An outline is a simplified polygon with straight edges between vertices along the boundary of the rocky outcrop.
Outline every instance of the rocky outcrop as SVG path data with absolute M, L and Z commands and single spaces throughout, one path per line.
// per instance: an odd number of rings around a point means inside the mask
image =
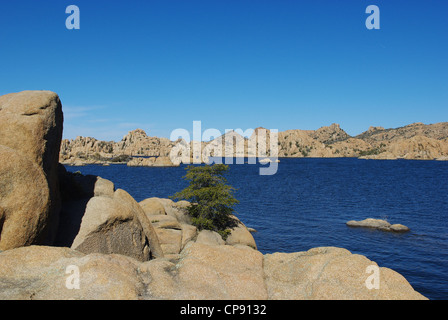
M 169 154 L 175 143 L 165 138 L 150 137 L 142 129 L 137 129 L 130 132 L 119 142 L 109 141 L 100 141 L 91 137 L 80 137 L 70 140 L 63 140 L 61 145 L 60 162 L 65 164 L 74 165 L 107 163 L 111 164 L 116 163 L 126 163 L 134 157 L 144 157 L 152 159 L 160 158 L 155 165 L 163 166 Z M 154 164 L 151 160 L 147 160 L 147 167 Z M 134 162 L 144 158 L 135 158 Z
M 61 220 L 57 240 L 57 245 L 70 247 L 86 254 L 93 253 L 118 254 L 125 255 L 141 261 L 145 261 L 157 257 L 163 257 L 163 253 L 154 228 L 141 207 L 126 191 L 120 189 L 116 190 L 112 182 L 99 177 L 68 173 L 62 168 L 60 172 L 64 198 L 61 215 Z
M 182 161 L 208 162 L 210 158 L 201 156 L 193 159 L 193 148 L 202 148 L 207 155 L 215 156 L 252 157 L 315 157 L 319 158 L 336 157 L 359 157 L 365 159 L 414 159 L 427 160 L 436 159 L 443 160 L 448 158 L 448 122 L 426 125 L 419 123 L 393 129 L 385 129 L 381 127 L 371 127 L 366 131 L 352 138 L 337 124 L 322 127 L 316 130 L 289 130 L 278 133 L 278 142 L 274 145 L 270 145 L 271 131 L 260 127 L 256 129 L 250 137 L 244 137 L 236 131 L 232 131 L 220 136 L 209 142 L 190 142 L 190 156 L 184 159 L 179 158 L 174 165 L 178 165 Z M 179 141 L 174 142 L 162 138 L 148 137 L 143 130 L 138 129 L 131 132 L 118 143 L 112 142 L 98 141 L 92 138 L 85 138 L 79 137 L 72 141 L 64 140 L 61 149 L 61 162 L 68 164 L 77 165 L 97 163 L 113 163 L 111 159 L 120 160 L 128 162 L 130 166 L 153 166 L 160 157 L 161 166 L 173 166 L 169 157 Z M 266 139 L 261 141 L 262 136 Z
M 385 220 L 368 218 L 367 219 L 360 221 L 356 221 L 352 220 L 347 222 L 346 225 L 352 227 L 360 227 L 376 229 L 384 231 L 399 232 L 406 232 L 411 230 L 407 227 L 403 225 L 399 224 L 391 224 Z
M 422 123 L 415 123 L 407 125 L 402 127 L 396 128 L 386 129 L 382 127 L 370 127 L 368 131 L 362 133 L 355 137 L 363 140 L 373 144 L 388 141 L 395 141 L 406 140 L 416 136 L 422 136 L 433 139 L 438 140 L 442 140 L 448 138 L 448 122 L 441 122 L 438 123 L 426 125 Z
M 361 255 L 351 254 L 347 249 L 328 247 L 326 248 L 315 248 L 306 252 L 290 253 L 277 253 L 264 255 L 264 268 L 267 290 L 269 299 L 278 300 L 402 300 L 417 300 L 426 298 L 414 290 L 410 284 L 401 275 L 390 269 L 378 267 L 376 263 Z M 373 275 L 371 269 L 378 272 L 377 276 L 378 286 L 373 287 L 365 284 L 370 281 L 369 276 Z
M 0 253 L 0 300 L 67 300 L 72 299 L 81 300 L 140 300 L 145 292 L 145 284 L 138 270 L 140 264 L 137 260 L 121 255 L 90 254 L 86 255 L 78 251 L 67 248 L 33 246 L 10 250 Z M 70 282 L 69 276 L 73 266 L 80 274 L 79 287 L 70 287 L 76 282 Z
M 169 157 L 161 156 L 159 157 L 152 157 L 148 158 L 136 157 L 132 158 L 131 160 L 127 162 L 127 166 L 134 167 L 175 167 L 180 165 L 180 162 L 177 162 L 173 163 Z
M 233 216 L 232 217 L 236 222 L 235 221 L 235 226 L 231 229 L 231 233 L 230 233 L 225 241 L 227 245 L 246 245 L 254 249 L 258 249 L 255 241 L 251 233 L 247 227 L 237 218 L 238 217 Z
M 0 146 L 0 209 L 1 213 L 0 222 L 0 250 L 5 250 L 33 244 L 38 241 L 44 229 L 47 225 L 50 212 L 50 206 L 51 202 L 47 180 L 42 168 L 32 161 L 27 159 L 24 155 L 10 148 L 4 146 Z
M 191 220 L 187 213 L 186 208 L 191 204 L 186 201 L 175 202 L 169 199 L 149 198 L 140 202 L 140 205 L 148 218 L 154 227 L 158 237 L 164 256 L 172 260 L 178 259 L 181 252 L 189 242 L 201 243 L 209 245 L 232 245 L 230 246 L 243 245 L 248 246 L 254 249 L 258 248 L 251 233 L 245 225 L 236 217 L 232 216 L 235 222 L 226 240 L 223 240 L 221 236 L 216 232 L 205 230 L 199 231 L 196 227 L 192 225 Z
M 340 248 L 315 248 L 306 252 L 290 253 L 278 253 L 265 255 L 247 246 L 212 245 L 190 242 L 182 251 L 178 260 L 173 262 L 164 258 L 141 262 L 126 256 L 113 254 L 109 255 L 95 253 L 87 255 L 73 249 L 63 248 L 31 246 L 0 252 L 0 299 L 27 300 L 61 300 L 72 299 L 95 300 L 139 300 L 143 299 L 172 300 L 319 300 L 327 299 L 344 300 L 369 299 L 388 300 L 421 300 L 426 298 L 414 290 L 410 284 L 399 274 L 390 269 L 378 267 L 376 263 L 364 257 Z M 370 273 L 366 271 L 373 267 L 377 267 L 379 286 L 373 288 L 368 286 Z M 75 275 L 79 276 L 79 286 L 75 291 L 72 287 Z M 70 270 L 78 271 L 77 275 Z
M 51 244 L 55 236 L 60 206 L 60 201 L 57 171 L 58 158 L 62 135 L 62 126 L 63 118 L 61 102 L 57 94 L 47 91 L 25 91 L 17 93 L 0 96 L 0 206 L 3 216 L 0 220 L 0 249 L 4 250 L 32 244 Z
M 341 128 L 339 124 L 333 123 L 333 124 L 327 127 L 322 127 L 312 133 L 311 136 L 315 139 L 325 144 L 330 144 L 335 142 L 347 140 L 347 139 L 351 137 L 342 129 Z

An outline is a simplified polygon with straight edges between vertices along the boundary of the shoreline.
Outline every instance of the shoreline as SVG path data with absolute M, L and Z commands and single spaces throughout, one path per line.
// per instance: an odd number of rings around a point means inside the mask
M 282 157 L 275 158 L 281 161 L 283 159 L 316 159 L 320 160 L 325 159 L 351 159 L 377 161 L 424 161 L 428 162 L 435 161 L 441 162 L 448 161 L 448 158 L 420 159 L 422 158 L 402 158 L 402 157 L 382 159 L 380 158 L 352 157 L 293 157 L 288 156 Z M 117 165 L 127 165 L 129 162 L 113 162 L 109 160 L 102 161 L 98 160 L 84 161 L 84 159 L 79 159 L 71 161 L 60 161 L 60 164 L 68 166 L 76 167 L 80 167 L 90 165 L 100 165 L 104 166 Z M 132 167 L 179 167 L 175 165 L 166 165 L 154 166 L 152 165 L 146 166 L 129 166 Z M 181 165 L 193 165 L 193 163 L 181 163 Z M 143 157 L 137 156 L 131 158 L 141 158 Z M 265 157 L 254 158 L 263 159 L 267 157 Z M 233 159 L 240 158 L 242 157 L 233 157 Z M 244 157 L 244 159 L 248 159 L 250 157 Z M 205 164 L 203 161 L 201 164 Z

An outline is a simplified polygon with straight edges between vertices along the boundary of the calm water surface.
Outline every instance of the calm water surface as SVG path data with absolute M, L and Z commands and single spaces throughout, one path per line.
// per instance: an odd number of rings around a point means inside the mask
M 261 253 L 306 251 L 313 247 L 328 246 L 344 247 L 353 253 L 361 254 L 376 262 L 382 267 L 388 267 L 402 274 L 416 290 L 431 299 L 448 299 L 448 162 L 439 161 L 379 160 L 375 161 L 344 158 L 340 159 L 281 159 L 277 174 L 270 176 L 259 176 L 259 165 L 232 165 L 227 175 L 228 182 L 237 189 L 236 198 L 241 202 L 236 208 L 239 218 L 248 226 L 259 231 L 253 234 Z M 84 174 L 94 174 L 113 181 L 116 187 L 125 189 L 138 201 L 151 197 L 166 198 L 183 189 L 188 183 L 181 178 L 185 175 L 185 166 L 174 168 L 156 168 L 128 167 L 124 165 L 112 165 L 108 167 L 92 165 L 84 167 L 66 167 L 70 171 L 80 171 Z M 369 217 L 386 219 L 392 223 L 400 223 L 412 228 L 410 233 L 396 234 L 373 230 L 347 227 L 344 223 L 349 220 L 361 220 Z

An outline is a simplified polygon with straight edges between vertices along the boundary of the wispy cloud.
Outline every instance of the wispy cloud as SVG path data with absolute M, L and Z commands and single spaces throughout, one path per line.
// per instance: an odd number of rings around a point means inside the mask
M 92 112 L 100 109 L 104 109 L 104 106 L 65 106 L 63 107 L 64 119 L 66 120 L 70 120 L 77 119 L 90 116 Z

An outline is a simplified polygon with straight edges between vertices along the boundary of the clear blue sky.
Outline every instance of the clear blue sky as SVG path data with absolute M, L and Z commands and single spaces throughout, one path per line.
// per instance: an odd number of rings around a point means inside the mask
M 63 103 L 65 116 L 64 138 L 74 138 L 79 135 L 108 140 L 119 140 L 130 130 L 140 128 L 153 136 L 168 136 L 176 127 L 191 130 L 193 120 L 202 120 L 203 128 L 230 129 L 247 129 L 261 126 L 271 129 L 315 129 L 336 122 L 351 135 L 359 134 L 370 126 L 396 127 L 415 122 L 434 123 L 448 120 L 448 0 L 345 0 L 341 1 L 297 0 L 168 0 L 150 1 L 146 0 L 112 1 L 15 0 L 0 2 L 0 94 L 29 90 L 52 90 L 59 94 Z M 373 4 L 381 9 L 381 30 L 369 30 L 365 27 L 366 7 Z M 76 4 L 81 12 L 81 30 L 66 30 L 66 6 Z

